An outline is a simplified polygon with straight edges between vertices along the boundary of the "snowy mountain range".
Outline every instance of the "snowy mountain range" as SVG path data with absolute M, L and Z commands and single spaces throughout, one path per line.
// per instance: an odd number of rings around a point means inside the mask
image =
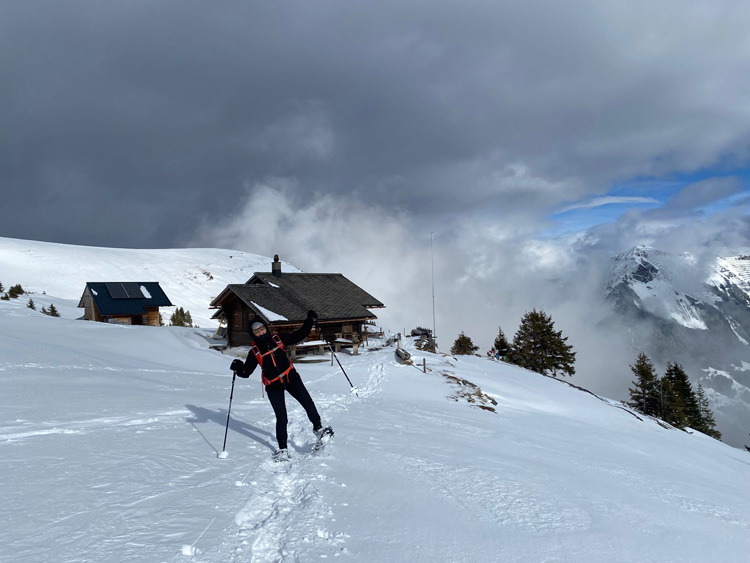
M 310 455 L 314 438 L 303 410 L 288 398 L 291 464 L 280 466 L 269 459 L 274 447 L 274 419 L 257 374 L 233 387 L 229 364 L 240 351 L 217 352 L 212 328 L 122 326 L 76 320 L 78 293 L 82 279 L 124 279 L 120 251 L 50 247 L 7 240 L 0 241 L 3 284 L 22 283 L 39 303 L 53 302 L 64 315 L 55 319 L 26 307 L 25 298 L 0 301 L 0 560 L 4 563 L 100 562 L 303 563 L 318 561 L 449 563 L 568 563 L 745 562 L 750 548 L 750 453 L 696 433 L 684 432 L 636 414 L 621 403 L 591 394 L 562 382 L 487 358 L 423 353 L 405 340 L 415 365 L 397 363 L 393 347 L 374 340 L 357 356 L 341 353 L 337 357 L 358 390 L 353 395 L 338 366 L 328 360 L 296 364 L 325 421 L 337 435 L 319 456 Z M 229 251 L 132 251 L 144 268 L 133 277 L 161 280 L 180 304 L 198 312 L 196 295 L 213 291 L 203 268 L 217 276 L 247 276 L 249 266 L 266 260 Z M 32 252 L 45 265 L 25 274 Z M 69 283 L 61 275 L 94 267 Z M 219 458 L 228 421 L 227 460 Z M 96 256 L 98 266 L 83 261 Z
M 737 445 L 745 443 L 750 427 L 750 286 L 750 256 L 720 257 L 705 266 L 688 253 L 675 256 L 651 247 L 638 246 L 612 259 L 603 293 L 605 298 L 613 304 L 618 319 L 626 328 L 633 349 L 645 352 L 659 366 L 671 361 L 683 364 L 690 372 L 694 383 L 703 385 L 714 409 L 719 429 L 727 442 Z

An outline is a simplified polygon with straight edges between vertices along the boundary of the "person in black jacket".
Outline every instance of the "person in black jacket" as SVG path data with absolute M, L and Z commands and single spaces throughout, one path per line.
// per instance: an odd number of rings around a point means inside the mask
M 287 413 L 285 401 L 285 391 L 297 400 L 305 410 L 318 440 L 333 433 L 330 427 L 323 428 L 320 416 L 312 399 L 287 354 L 286 347 L 304 340 L 310 333 L 318 314 L 310 310 L 302 327 L 291 333 L 279 335 L 272 334 L 263 320 L 256 316 L 250 323 L 250 329 L 253 345 L 244 363 L 239 358 L 232 362 L 230 369 L 240 377 L 247 378 L 253 373 L 257 366 L 261 365 L 261 378 L 276 418 L 276 435 L 279 449 L 274 453 L 274 460 L 288 460 L 287 439 Z

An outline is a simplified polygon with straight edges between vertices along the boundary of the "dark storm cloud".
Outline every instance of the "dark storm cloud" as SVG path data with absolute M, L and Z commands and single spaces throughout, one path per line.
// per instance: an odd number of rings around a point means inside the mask
M 478 211 L 530 231 L 555 204 L 606 192 L 613 181 L 745 161 L 750 137 L 747 20 L 746 3 L 632 2 L 617 8 L 596 2 L 377 2 L 256 2 L 138 1 L 120 2 L 36 0 L 0 3 L 0 170 L 5 200 L 0 215 L 4 235 L 113 246 L 177 246 L 190 238 L 196 218 L 219 224 L 230 219 L 246 188 L 273 178 L 293 179 L 291 194 L 303 200 L 315 194 L 340 194 L 412 212 L 424 225 L 446 216 L 460 222 Z
M 534 308 L 547 310 L 578 352 L 576 383 L 625 400 L 633 358 L 628 343 L 596 325 L 611 313 L 598 299 L 610 257 L 644 242 L 673 253 L 691 251 L 697 265 L 687 284 L 701 283 L 714 256 L 750 252 L 747 203 L 736 198 L 750 154 L 750 4 L 744 1 L 640 0 L 619 3 L 594 0 L 501 1 L 361 1 L 9 0 L 0 3 L 0 236 L 94 245 L 134 247 L 205 246 L 239 249 L 281 258 L 306 271 L 342 272 L 388 305 L 377 313 L 384 328 L 398 330 L 432 325 L 432 274 L 434 270 L 437 336 L 443 350 L 464 330 L 483 351 L 491 346 L 499 325 L 511 339 L 524 313 Z M 552 213 L 603 204 L 664 201 L 681 179 L 698 170 L 706 181 L 688 186 L 657 209 L 634 209 L 590 231 L 551 239 Z M 715 214 L 705 208 L 727 198 L 732 201 Z

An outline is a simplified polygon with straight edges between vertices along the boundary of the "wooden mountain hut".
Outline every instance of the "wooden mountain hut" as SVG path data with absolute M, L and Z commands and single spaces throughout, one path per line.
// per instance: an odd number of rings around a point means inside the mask
M 378 318 L 369 309 L 386 307 L 380 301 L 339 273 L 282 273 L 280 260 L 275 255 L 271 272 L 257 272 L 244 284 L 230 284 L 211 303 L 210 308 L 218 309 L 212 318 L 225 319 L 227 323 L 226 337 L 229 347 L 252 345 L 248 329 L 251 319 L 257 315 L 267 323 L 272 331 L 277 333 L 292 332 L 301 326 L 306 318 L 308 310 L 315 310 L 318 315 L 317 325 L 306 342 L 291 349 L 292 357 L 304 350 L 322 351 L 327 341 L 337 348 L 351 347 L 356 355 L 360 343 L 367 338 L 365 324 Z
M 85 309 L 83 319 L 114 324 L 159 326 L 159 307 L 173 306 L 158 282 L 88 282 L 77 307 Z

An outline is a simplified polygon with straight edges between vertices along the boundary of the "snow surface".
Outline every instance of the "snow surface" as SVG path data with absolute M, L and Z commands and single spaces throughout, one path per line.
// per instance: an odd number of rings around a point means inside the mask
M 674 257 L 664 252 L 645 245 L 638 245 L 629 251 L 615 257 L 608 276 L 607 289 L 605 295 L 621 282 L 626 281 L 641 301 L 634 304 L 661 318 L 673 321 L 687 328 L 698 330 L 707 330 L 708 328 L 702 317 L 701 312 L 694 304 L 689 295 L 675 288 L 675 281 L 685 278 L 685 270 L 695 266 L 695 258 L 687 252 Z M 640 267 L 656 267 L 652 280 L 644 281 L 637 273 Z M 711 278 L 708 283 L 717 283 Z M 713 301 L 713 295 L 709 299 Z
M 194 323 L 202 327 L 217 327 L 217 322 L 210 318 L 215 311 L 209 309 L 210 302 L 229 284 L 244 283 L 257 271 L 270 273 L 272 258 L 235 250 L 217 249 L 125 249 L 78 246 L 0 237 L 0 281 L 7 288 L 20 283 L 25 290 L 38 294 L 45 292 L 58 298 L 75 300 L 74 307 L 78 304 L 87 282 L 133 281 L 138 282 L 157 281 L 175 307 L 161 307 L 165 323 L 178 306 L 190 311 Z M 282 262 L 282 271 L 299 272 L 296 267 Z M 72 317 L 83 316 L 83 309 L 77 309 Z M 38 295 L 32 295 L 36 303 Z
M 263 314 L 263 315 L 269 322 L 280 321 L 285 321 L 289 320 L 285 317 L 259 305 L 256 303 L 251 301 L 252 305 L 257 308 L 259 312 Z
M 23 298 L 0 303 L 0 560 L 4 562 L 305 562 L 327 560 L 367 562 L 681 562 L 745 562 L 750 551 L 750 454 L 699 434 L 684 433 L 635 416 L 621 405 L 527 371 L 485 358 L 424 354 L 408 346 L 417 367 L 397 364 L 392 347 L 360 347 L 360 356 L 337 355 L 359 392 L 354 396 L 336 364 L 296 363 L 325 420 L 337 431 L 333 441 L 318 457 L 309 455 L 314 436 L 301 408 L 289 398 L 291 464 L 272 464 L 274 418 L 256 377 L 236 382 L 227 444 L 228 458 L 220 461 L 231 382 L 231 355 L 209 349 L 211 331 L 173 327 L 119 326 L 49 317 L 27 308 Z M 420 371 L 423 357 L 429 373 Z
M 641 301 L 646 310 L 664 318 L 670 319 L 690 329 L 707 330 L 707 326 L 701 317 L 700 311 L 694 306 L 686 295 L 673 289 L 671 284 L 662 280 L 656 279 L 647 283 L 631 281 L 631 287 Z
M 708 283 L 720 287 L 728 281 L 734 284 L 747 293 L 750 293 L 750 256 L 735 256 L 731 257 L 718 257 L 716 267 L 709 279 Z

